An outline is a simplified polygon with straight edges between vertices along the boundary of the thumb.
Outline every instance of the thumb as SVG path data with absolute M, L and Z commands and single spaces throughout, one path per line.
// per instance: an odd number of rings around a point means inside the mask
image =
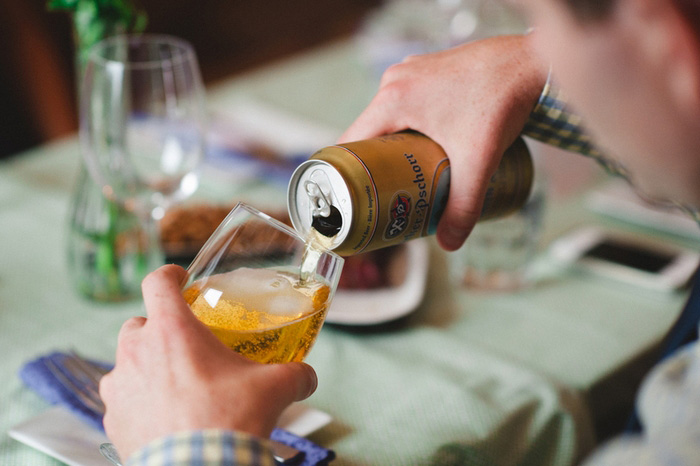
M 337 140 L 337 144 L 347 143 L 376 137 L 400 131 L 408 128 L 408 125 L 397 116 L 402 114 L 396 105 L 388 105 L 383 102 L 379 94 Z

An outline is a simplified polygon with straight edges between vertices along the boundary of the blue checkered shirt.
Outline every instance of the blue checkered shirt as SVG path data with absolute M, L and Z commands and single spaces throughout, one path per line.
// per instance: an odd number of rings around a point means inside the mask
M 217 429 L 202 430 L 181 432 L 155 440 L 136 452 L 128 460 L 125 466 L 235 466 L 274 466 L 275 464 L 268 441 L 243 433 Z

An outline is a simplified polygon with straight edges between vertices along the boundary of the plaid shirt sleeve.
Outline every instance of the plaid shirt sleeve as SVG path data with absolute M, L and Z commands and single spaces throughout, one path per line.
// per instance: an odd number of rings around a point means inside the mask
M 567 150 L 574 151 L 594 159 L 611 175 L 618 176 L 626 180 L 630 180 L 629 172 L 620 164 L 608 158 L 593 144 L 582 125 L 580 116 L 576 115 L 567 108 L 567 99 L 563 92 L 551 84 L 550 78 L 548 79 L 537 104 L 531 113 L 522 133 L 527 136 L 545 143 Z M 700 208 L 680 203 L 674 203 L 677 208 L 689 215 L 700 224 Z
M 126 461 L 126 466 L 189 466 L 193 465 L 204 466 L 274 466 L 275 464 L 268 441 L 243 433 L 217 429 L 205 429 L 207 430 L 187 431 L 178 433 L 157 439 L 136 452 Z
M 554 86 L 548 78 L 537 104 L 531 113 L 523 130 L 523 134 L 539 141 L 567 150 L 579 153 L 594 159 L 609 173 L 627 178 L 627 172 L 621 165 L 608 158 L 594 145 L 582 126 L 581 117 L 570 111 L 567 107 L 567 99 L 563 92 Z

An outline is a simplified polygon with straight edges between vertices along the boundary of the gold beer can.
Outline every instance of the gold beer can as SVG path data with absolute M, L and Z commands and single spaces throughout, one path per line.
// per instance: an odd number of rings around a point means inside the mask
M 450 168 L 449 159 L 440 145 L 424 135 L 414 132 L 402 132 L 366 140 L 326 147 L 318 151 L 308 160 L 299 165 L 292 175 L 288 188 L 288 209 L 294 228 L 303 236 L 308 236 L 312 227 L 327 238 L 331 249 L 341 255 L 348 256 L 402 243 L 411 239 L 434 234 L 447 202 L 450 180 Z M 501 217 L 516 210 L 526 202 L 532 186 L 533 166 L 530 154 L 523 140 L 519 137 L 505 153 L 496 172 L 489 182 L 480 220 Z

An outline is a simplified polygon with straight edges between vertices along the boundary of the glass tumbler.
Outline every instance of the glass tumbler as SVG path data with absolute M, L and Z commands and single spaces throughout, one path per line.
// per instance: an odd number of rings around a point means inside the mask
M 338 283 L 343 263 L 341 257 L 300 236 L 290 227 L 246 204 L 237 204 L 203 247 L 188 268 L 188 275 L 183 286 L 183 295 L 194 313 L 222 342 L 235 351 L 253 360 L 264 363 L 279 363 L 303 360 L 310 350 L 322 326 Z

